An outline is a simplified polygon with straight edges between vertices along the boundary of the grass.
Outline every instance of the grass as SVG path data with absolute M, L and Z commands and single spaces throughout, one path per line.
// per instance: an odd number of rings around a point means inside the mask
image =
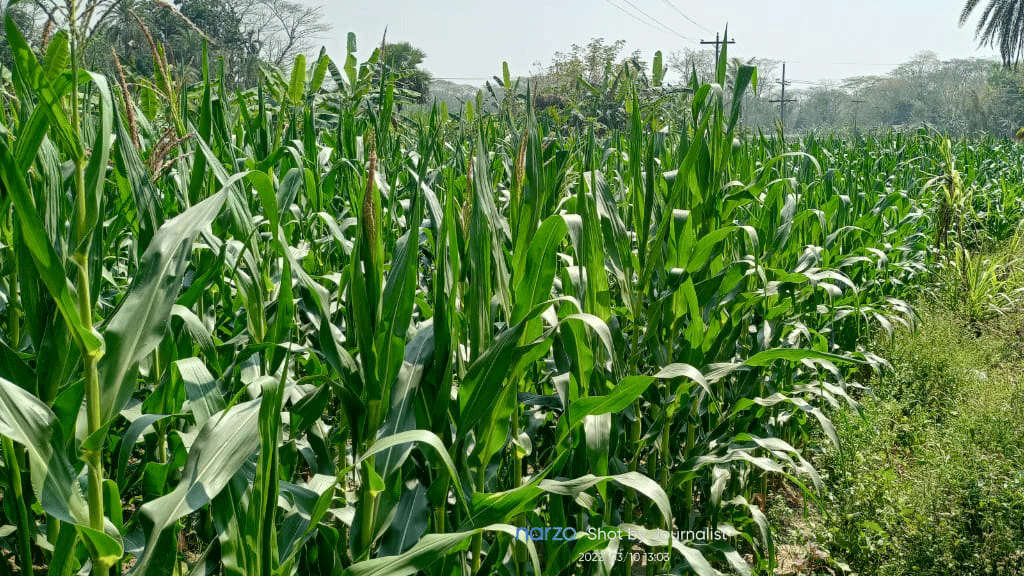
M 940 278 L 933 290 L 936 300 L 971 323 L 979 324 L 991 319 L 1021 311 L 1020 298 L 1024 291 L 1024 225 L 1021 224 L 1006 244 L 991 253 L 973 254 L 962 246 L 958 247 L 951 258 L 945 260 L 937 266 Z
M 823 513 L 805 517 L 781 505 L 774 506 L 780 524 L 790 526 L 784 540 L 828 555 L 827 569 L 813 570 L 804 552 L 792 573 L 816 574 L 850 572 L 864 575 L 961 574 L 1007 575 L 1024 573 L 1024 491 L 1024 452 L 1020 448 L 1024 439 L 1024 355 L 1019 343 L 1024 317 L 1011 314 L 979 325 L 953 310 L 932 307 L 923 311 L 916 331 L 902 331 L 882 346 L 894 369 L 874 382 L 875 397 L 863 399 L 864 419 L 848 412 L 835 415 L 836 429 L 845 442 L 844 457 L 834 454 L 822 458 L 822 471 L 831 486 Z

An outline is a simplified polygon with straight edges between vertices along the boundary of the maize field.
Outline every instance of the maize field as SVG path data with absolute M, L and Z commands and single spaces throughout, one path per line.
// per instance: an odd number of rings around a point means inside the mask
M 691 85 L 684 113 L 674 115 L 641 94 L 642 79 L 627 73 L 618 89 L 629 95 L 624 127 L 555 126 L 525 98 L 508 98 L 493 112 L 476 102 L 409 115 L 391 77 L 378 73 L 379 50 L 360 64 L 352 36 L 345 62 L 299 57 L 289 75 L 265 68 L 258 89 L 229 92 L 211 61 L 198 82 L 183 82 L 156 49 L 157 75 L 128 84 L 81 68 L 70 35 L 59 31 L 37 56 L 8 19 L 7 33 L 15 58 L 0 103 L 0 574 L 368 575 L 771 574 L 777 566 L 772 527 L 762 508 L 767 493 L 788 483 L 814 504 L 823 494 L 812 454 L 841 447 L 829 414 L 858 408 L 867 377 L 886 363 L 870 351 L 870 338 L 915 320 L 910 302 L 952 241 L 977 244 L 1011 235 L 1021 214 L 1022 148 L 1006 141 L 949 141 L 926 131 L 854 140 L 825 136 L 786 140 L 742 130 L 742 95 L 758 78 L 748 65 L 727 80 L 724 54 L 716 83 Z

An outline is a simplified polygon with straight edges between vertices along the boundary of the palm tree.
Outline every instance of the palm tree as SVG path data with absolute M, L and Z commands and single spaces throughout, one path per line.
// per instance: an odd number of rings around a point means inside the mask
M 980 44 L 992 46 L 998 46 L 1004 67 L 1016 67 L 1019 63 L 1024 50 L 1024 0 L 988 0 L 983 10 L 975 31 Z M 959 22 L 961 26 L 966 23 L 972 12 L 980 5 L 980 0 L 967 0 L 961 13 Z

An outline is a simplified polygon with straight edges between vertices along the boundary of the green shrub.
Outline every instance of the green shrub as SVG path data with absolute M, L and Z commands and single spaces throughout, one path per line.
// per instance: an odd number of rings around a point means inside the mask
M 849 412 L 834 416 L 838 434 L 844 439 L 844 453 L 825 456 L 821 468 L 832 488 L 826 499 L 826 519 L 818 537 L 833 555 L 862 575 L 935 575 L 956 574 L 1007 575 L 1024 574 L 1024 456 L 1019 448 L 1024 437 L 1024 397 L 1020 394 L 1019 357 L 1013 357 L 1014 340 L 1003 324 L 986 326 L 979 335 L 949 311 L 925 311 L 917 331 L 899 333 L 885 345 L 894 370 L 873 382 L 876 398 L 864 401 L 864 418 Z
M 983 363 L 992 345 L 973 336 L 959 319 L 948 313 L 926 311 L 922 312 L 920 325 L 927 328 L 911 331 L 901 331 L 882 345 L 882 355 L 888 359 L 893 369 L 880 375 L 873 386 L 874 393 L 881 399 L 897 401 L 906 417 L 919 412 L 937 422 L 941 422 L 956 410 L 950 410 L 962 396 L 963 391 L 981 375 L 975 368 Z

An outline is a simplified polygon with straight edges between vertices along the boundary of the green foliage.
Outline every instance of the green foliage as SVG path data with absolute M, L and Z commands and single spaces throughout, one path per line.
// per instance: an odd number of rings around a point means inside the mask
M 426 55 L 423 51 L 405 42 L 385 44 L 382 49 L 384 69 L 394 78 L 395 86 L 408 93 L 408 97 L 415 102 L 424 103 L 428 101 L 430 94 L 431 74 L 420 67 Z
M 316 47 L 314 42 L 330 30 L 324 20 L 321 8 L 287 0 L 177 0 L 169 1 L 123 0 L 75 0 L 76 16 L 72 24 L 67 0 L 38 0 L 15 4 L 10 11 L 32 44 L 44 47 L 59 28 L 75 28 L 79 59 L 89 69 L 116 78 L 122 73 L 146 86 L 167 67 L 160 61 L 173 61 L 176 75 L 190 84 L 201 81 L 204 50 L 212 67 L 223 69 L 225 82 L 231 87 L 249 88 L 257 84 L 260 63 L 281 67 L 289 65 L 297 55 L 311 52 Z
M 947 134 L 973 137 L 983 134 L 1011 138 L 1024 122 L 1024 109 L 1019 105 L 1024 83 L 1024 70 L 1003 67 L 991 59 L 971 58 L 941 60 L 936 53 L 925 51 L 915 55 L 886 74 L 848 77 L 834 83 L 806 86 L 795 85 L 787 88 L 786 96 L 796 100 L 786 105 L 786 132 L 799 134 L 821 133 L 855 136 L 864 131 L 880 135 L 892 130 L 910 130 L 927 125 Z M 740 64 L 756 65 L 762 80 L 757 90 L 748 91 L 744 96 L 744 125 L 752 129 L 772 132 L 780 114 L 779 104 L 770 102 L 781 97 L 779 79 L 781 62 L 763 58 L 729 59 L 727 65 L 730 71 Z M 669 56 L 670 66 L 681 79 L 688 80 L 694 73 L 702 83 L 715 78 L 713 50 L 696 51 L 685 49 Z
M 878 399 L 865 401 L 864 418 L 836 414 L 837 429 L 845 441 L 844 458 L 825 459 L 822 472 L 835 487 L 825 508 L 829 514 L 822 523 L 826 533 L 823 539 L 831 555 L 845 560 L 855 572 L 868 575 L 912 574 L 1022 574 L 1024 563 L 1019 547 L 1024 510 L 1019 472 L 1023 456 L 1018 447 L 1024 434 L 1021 424 L 1024 400 L 1020 394 L 1020 356 L 1012 329 L 1021 319 L 986 324 L 980 336 L 951 310 L 924 312 L 917 332 L 900 331 L 889 347 L 895 372 L 875 383 Z
M 936 281 L 930 289 L 930 293 L 947 308 L 955 311 L 972 324 L 977 324 L 1020 311 L 1020 298 L 1024 291 L 1024 260 L 1021 255 L 1024 244 L 1024 227 L 1021 227 L 1006 246 L 993 253 L 972 253 L 965 246 L 957 245 L 952 256 L 936 265 Z
M 290 75 L 262 66 L 255 89 L 230 91 L 231 79 L 204 60 L 192 87 L 157 49 L 155 76 L 138 100 L 79 67 L 77 33 L 58 41 L 42 65 L 9 22 L 16 67 L 2 104 L 0 227 L 0 432 L 4 437 L 2 489 L 30 497 L 25 510 L 3 502 L 4 547 L 59 571 L 252 574 L 464 574 L 627 574 L 640 568 L 631 547 L 659 552 L 649 571 L 771 573 L 778 563 L 772 528 L 760 507 L 771 480 L 820 500 L 825 484 L 807 456 L 817 448 L 815 429 L 840 444 L 830 416 L 841 405 L 855 406 L 861 378 L 883 363 L 864 344 L 914 316 L 906 299 L 927 281 L 941 188 L 922 186 L 958 149 L 926 132 L 858 142 L 808 137 L 798 144 L 739 135 L 744 95 L 759 84 L 755 67 L 722 59 L 712 83 L 693 82 L 681 118 L 661 113 L 656 99 L 644 100 L 646 66 L 629 65 L 583 87 L 599 108 L 579 122 L 539 116 L 529 97 L 487 112 L 481 96 L 457 111 L 438 104 L 414 117 L 402 113 L 403 87 L 384 45 L 359 64 L 352 35 L 344 61 L 295 59 Z M 568 526 L 594 539 L 526 541 L 516 531 L 531 526 Z M 665 535 L 670 530 L 719 530 L 719 539 Z M 515 84 L 503 69 L 501 87 Z
M 1019 63 L 1022 49 L 1024 45 L 1024 31 L 1019 20 L 1022 5 L 1019 1 L 1011 0 L 988 0 L 985 5 L 976 27 L 975 36 L 981 45 L 998 46 L 1005 67 L 1015 66 Z M 961 26 L 967 22 L 974 11 L 980 5 L 980 0 L 967 0 L 961 13 L 959 22 Z
M 894 400 L 903 408 L 906 416 L 919 415 L 929 421 L 940 423 L 948 414 L 948 408 L 961 402 L 973 378 L 977 367 L 985 364 L 985 351 L 979 347 L 976 338 L 950 317 L 927 313 L 919 323 L 925 327 L 912 335 L 902 331 L 885 347 L 884 354 L 894 368 L 880 375 L 873 390 L 881 401 Z
M 656 56 L 648 77 L 646 63 L 639 60 L 639 52 L 620 58 L 625 41 L 620 39 L 608 45 L 603 38 L 593 38 L 585 47 L 574 44 L 569 52 L 557 52 L 547 70 L 530 78 L 534 106 L 548 109 L 548 115 L 557 119 L 566 119 L 571 126 L 580 129 L 589 124 L 600 128 L 627 129 L 631 108 L 639 95 L 645 106 L 644 117 L 657 107 L 647 105 L 658 95 L 652 93 L 651 88 L 660 87 L 664 73 L 660 52 Z

